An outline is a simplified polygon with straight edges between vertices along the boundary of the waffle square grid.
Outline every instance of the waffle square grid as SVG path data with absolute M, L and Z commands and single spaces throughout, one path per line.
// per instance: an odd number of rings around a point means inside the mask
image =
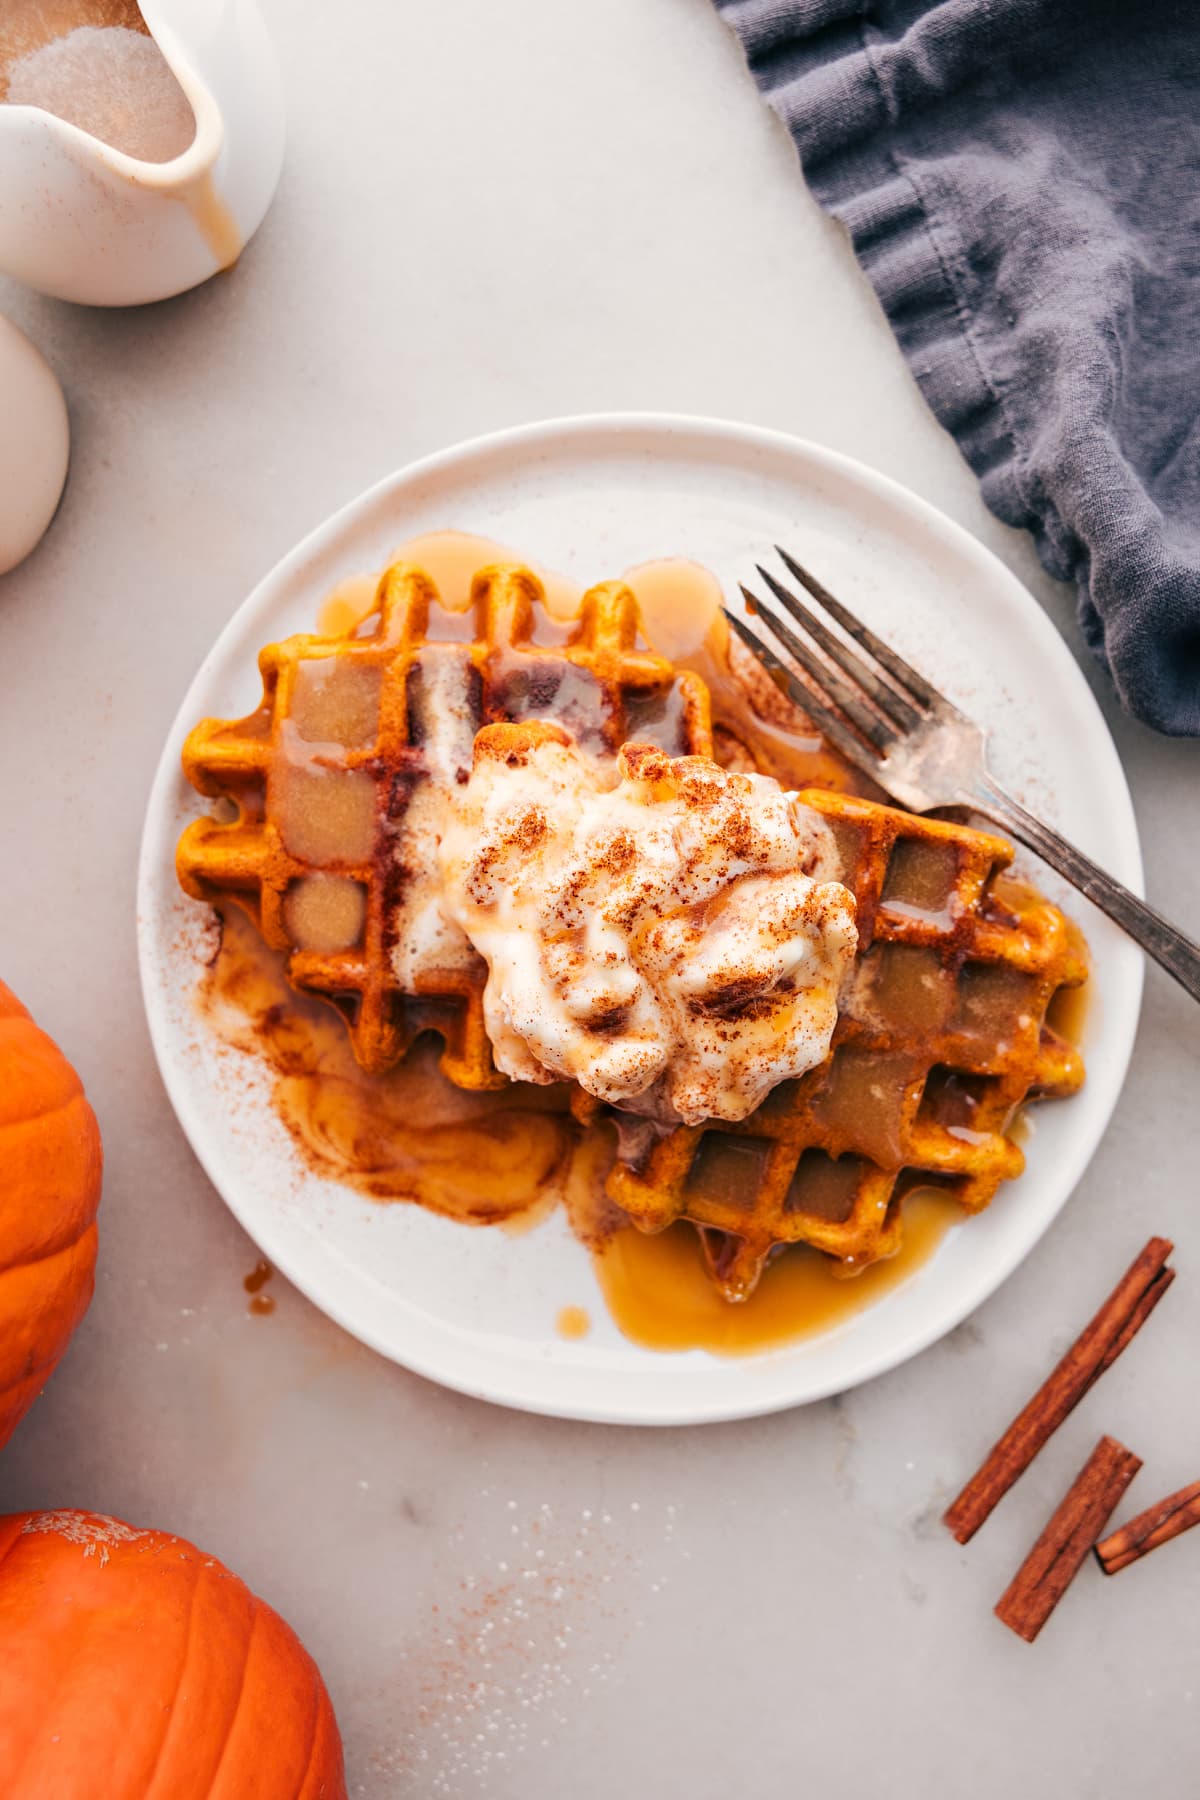
M 468 950 L 406 984 L 395 975 L 395 920 L 406 890 L 424 874 L 397 854 L 404 824 L 438 781 L 466 781 L 474 730 L 487 723 L 535 718 L 557 720 L 597 757 L 612 757 L 629 737 L 655 742 L 672 754 L 712 754 L 708 693 L 703 683 L 644 646 L 636 597 L 619 581 L 598 585 L 585 594 L 576 620 L 564 623 L 545 614 L 539 578 L 523 565 L 495 565 L 476 573 L 468 614 L 446 613 L 426 572 L 399 562 L 381 577 L 374 610 L 352 636 L 298 635 L 261 651 L 263 698 L 257 712 L 240 721 L 204 720 L 190 733 L 183 752 L 184 773 L 199 792 L 236 808 L 236 817 L 205 817 L 187 826 L 177 850 L 177 870 L 184 891 L 213 905 L 233 901 L 247 911 L 269 945 L 289 952 L 288 975 L 295 988 L 333 1003 L 345 1018 L 356 1058 L 367 1071 L 382 1072 L 397 1063 L 420 1032 L 433 1029 L 444 1039 L 443 1071 L 461 1087 L 502 1087 L 482 1020 L 483 962 Z M 337 948 L 298 947 L 292 910 L 299 885 L 316 875 L 333 882 L 353 940 Z M 315 667 L 340 690 L 338 742 L 327 736 L 314 705 L 315 733 L 299 706 Z M 301 783 L 302 800 L 289 827 L 281 781 Z M 447 718 L 459 720 L 457 743 L 438 743 Z
M 839 848 L 843 879 L 856 896 L 860 942 L 829 1055 L 820 1067 L 777 1088 L 754 1114 L 740 1123 L 621 1132 L 618 1159 L 607 1184 L 610 1196 L 640 1228 L 654 1232 L 686 1218 L 700 1230 L 712 1275 L 727 1299 L 745 1299 L 777 1247 L 805 1242 L 839 1260 L 842 1274 L 851 1274 L 900 1248 L 902 1196 L 919 1185 L 946 1187 L 970 1213 L 986 1207 L 1000 1182 L 1021 1173 L 1023 1153 L 1006 1133 L 1016 1108 L 1029 1096 L 1069 1095 L 1083 1082 L 1083 1061 L 1045 1018 L 1055 993 L 1087 979 L 1083 939 L 1054 905 L 1003 875 L 1013 853 L 1004 839 L 822 790 L 806 790 L 801 798 L 827 821 Z

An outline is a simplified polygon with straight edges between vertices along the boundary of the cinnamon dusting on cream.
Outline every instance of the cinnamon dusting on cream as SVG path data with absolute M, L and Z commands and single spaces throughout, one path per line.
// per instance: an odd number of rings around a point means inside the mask
M 440 848 L 445 907 L 489 965 L 483 1012 L 499 1068 L 516 1080 L 539 1083 L 568 1078 L 602 1100 L 667 1120 L 741 1119 L 776 1085 L 822 1062 L 836 1021 L 838 991 L 857 944 L 853 897 L 835 879 L 836 855 L 824 824 L 770 778 L 729 772 L 703 756 L 675 758 L 646 743 L 623 746 L 613 784 L 556 724 L 489 725 L 476 737 L 473 772 Z

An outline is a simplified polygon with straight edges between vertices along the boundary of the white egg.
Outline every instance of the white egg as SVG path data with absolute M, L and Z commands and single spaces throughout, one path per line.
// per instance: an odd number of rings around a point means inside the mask
M 65 483 L 69 453 L 69 426 L 65 400 L 56 376 L 35 346 L 10 321 L 0 316 L 0 575 L 22 561 L 39 542 L 54 515 Z

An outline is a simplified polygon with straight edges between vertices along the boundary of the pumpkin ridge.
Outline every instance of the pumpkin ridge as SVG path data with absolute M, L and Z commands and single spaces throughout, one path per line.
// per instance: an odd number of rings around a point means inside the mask
M 48 1053 L 31 1055 L 0 1042 L 0 1065 L 5 1071 L 4 1085 L 0 1092 L 0 1132 L 26 1120 L 51 1119 L 62 1103 L 84 1093 L 79 1077 L 52 1044 L 48 1044 Z M 22 1022 L 23 1031 L 36 1030 L 36 1026 Z M 20 1110 L 11 1114 L 9 1108 L 14 1103 Z
M 0 1300 L 10 1303 L 13 1296 L 22 1297 L 24 1275 L 33 1270 L 32 1293 L 23 1297 L 32 1299 L 39 1309 L 38 1336 L 44 1340 L 47 1330 L 59 1330 L 58 1355 L 62 1354 L 71 1335 L 82 1318 L 94 1291 L 95 1239 L 99 1231 L 94 1221 L 79 1237 L 68 1242 L 46 1257 L 29 1264 L 18 1261 L 0 1273 Z M 11 1335 L 0 1315 L 0 1363 L 13 1346 L 26 1340 L 19 1330 Z M 61 1264 L 61 1269 L 53 1276 L 48 1265 Z M 70 1279 L 82 1274 L 83 1280 Z
M 321 1708 L 320 1682 L 314 1685 L 312 1697 L 311 1719 L 307 1753 L 297 1790 L 297 1800 L 302 1800 L 312 1766 L 319 1735 Z
M 0 1276 L 0 1448 L 6 1443 L 67 1348 L 71 1335 L 86 1311 L 93 1294 L 97 1231 L 94 1221 L 80 1238 L 61 1249 L 26 1280 L 26 1272 L 18 1262 Z M 40 1365 L 40 1385 L 34 1386 L 31 1378 Z
M 104 1794 L 107 1800 L 296 1800 L 347 1800 L 342 1743 L 332 1705 L 314 1661 L 288 1624 L 217 1559 L 180 1537 L 89 1512 L 66 1508 L 0 1518 L 0 1794 L 67 1800 Z
M 213 1796 L 219 1796 L 219 1786 L 234 1737 L 238 1718 L 246 1698 L 250 1659 L 264 1609 L 261 1601 L 251 1593 L 253 1604 L 250 1627 L 246 1640 L 239 1684 L 237 1702 L 230 1717 L 220 1758 L 209 1784 L 207 1800 L 213 1800 Z
M 77 1240 L 97 1217 L 103 1174 L 103 1152 L 95 1116 L 82 1091 L 61 1110 L 47 1117 L 12 1120 L 0 1126 L 0 1270 L 51 1253 L 55 1247 Z
M 102 1185 L 103 1153 L 99 1127 L 79 1076 L 55 1041 L 38 1026 L 8 988 L 0 981 L 0 1444 L 5 1443 L 40 1391 L 92 1298 L 98 1237 L 95 1221 Z
M 297 1800 L 307 1800 L 308 1789 L 318 1750 L 321 1746 L 322 1728 L 326 1701 L 318 1671 L 308 1754 L 297 1791 Z M 319 1800 L 324 1791 L 323 1784 L 313 1800 Z
M 68 1070 L 75 1079 L 74 1087 L 63 1084 L 65 1090 L 56 1103 L 40 1111 L 23 1112 L 16 1118 L 0 1120 L 0 1132 L 11 1130 L 17 1126 L 35 1123 L 46 1123 L 57 1119 L 61 1113 L 69 1111 L 82 1100 L 87 1106 L 88 1112 L 94 1117 L 94 1112 L 87 1100 L 86 1091 L 73 1070 L 67 1065 Z M 5 1071 L 11 1081 L 11 1071 Z
M 35 1256 L 18 1255 L 8 1262 L 0 1262 L 0 1281 L 8 1274 L 17 1270 L 35 1269 L 43 1263 L 51 1261 L 83 1243 L 90 1233 L 98 1233 L 98 1228 L 94 1216 L 83 1231 L 56 1244 Z
M 75 1665 L 86 1662 L 89 1648 L 85 1639 L 81 1641 L 58 1662 L 49 1691 L 43 1690 L 39 1697 L 45 1718 L 53 1718 L 59 1709 L 58 1696 L 68 1692 Z M 37 1747 L 36 1736 L 27 1742 L 22 1752 L 20 1764 L 7 1772 L 6 1779 L 12 1776 L 19 1776 Z M 23 1537 L 29 1532 L 30 1519 L 41 1515 L 28 1515 L 16 1537 Z M 16 1796 L 23 1791 L 23 1782 L 13 1781 L 9 1791 Z
M 36 1382 L 40 1376 L 48 1379 L 61 1357 L 52 1354 L 49 1358 L 31 1367 L 18 1378 L 21 1385 Z
M 18 1120 L 0 1120 L 0 1133 L 10 1129 L 15 1124 L 30 1124 L 35 1123 L 47 1125 L 75 1104 L 79 1099 L 84 1097 L 84 1088 L 79 1084 L 75 1089 L 68 1092 L 54 1104 L 40 1110 L 23 1113 Z
M 167 1714 L 162 1734 L 155 1754 L 155 1758 L 145 1783 L 145 1800 L 154 1800 L 153 1790 L 164 1755 L 172 1735 L 172 1730 L 178 1719 L 177 1703 L 187 1672 L 193 1648 L 197 1598 L 200 1586 L 204 1578 L 204 1569 L 202 1565 L 197 1568 L 189 1596 L 187 1627 L 172 1702 Z

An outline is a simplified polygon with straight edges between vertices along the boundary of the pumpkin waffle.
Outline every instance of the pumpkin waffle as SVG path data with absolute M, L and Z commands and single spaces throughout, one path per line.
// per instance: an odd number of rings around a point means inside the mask
M 699 1228 L 714 1280 L 730 1301 L 748 1297 L 769 1257 L 781 1246 L 805 1242 L 838 1259 L 840 1273 L 851 1274 L 900 1248 L 902 1196 L 919 1185 L 946 1188 L 971 1213 L 986 1207 L 1000 1182 L 1022 1172 L 1023 1154 L 1006 1132 L 1015 1110 L 1029 1096 L 1070 1094 L 1084 1079 L 1081 1057 L 1046 1021 L 1056 991 L 1083 983 L 1088 970 L 1082 937 L 1052 904 L 1004 875 L 1013 850 L 999 837 L 823 790 L 806 790 L 801 799 L 825 818 L 837 841 L 843 880 L 856 897 L 860 948 L 844 988 L 829 1056 L 816 1070 L 776 1088 L 745 1121 L 663 1129 L 638 1121 L 619 1121 L 619 1157 L 607 1184 L 610 1196 L 639 1227 L 654 1232 L 684 1218 Z
M 481 1014 L 486 966 L 439 910 L 436 846 L 446 794 L 468 778 L 474 734 L 483 724 L 539 718 L 562 724 L 585 754 L 610 761 L 627 738 L 649 741 L 674 755 L 712 753 L 709 701 L 705 683 L 645 647 L 635 595 L 617 581 L 593 587 L 569 622 L 548 615 L 537 575 L 522 565 L 493 565 L 475 575 L 467 612 L 446 611 L 428 574 L 414 564 L 396 563 L 381 578 L 374 610 L 353 633 L 337 637 L 299 635 L 263 649 L 259 661 L 264 693 L 258 710 L 240 721 L 203 720 L 191 733 L 183 750 L 183 771 L 200 792 L 235 808 L 234 816 L 201 818 L 185 829 L 177 850 L 178 877 L 188 894 L 214 904 L 236 903 L 248 913 L 269 945 L 288 952 L 287 973 L 295 988 L 329 1001 L 344 1015 L 357 1062 L 373 1073 L 392 1067 L 422 1031 L 434 1029 L 444 1040 L 443 1069 L 460 1087 L 477 1089 L 501 1086 Z

